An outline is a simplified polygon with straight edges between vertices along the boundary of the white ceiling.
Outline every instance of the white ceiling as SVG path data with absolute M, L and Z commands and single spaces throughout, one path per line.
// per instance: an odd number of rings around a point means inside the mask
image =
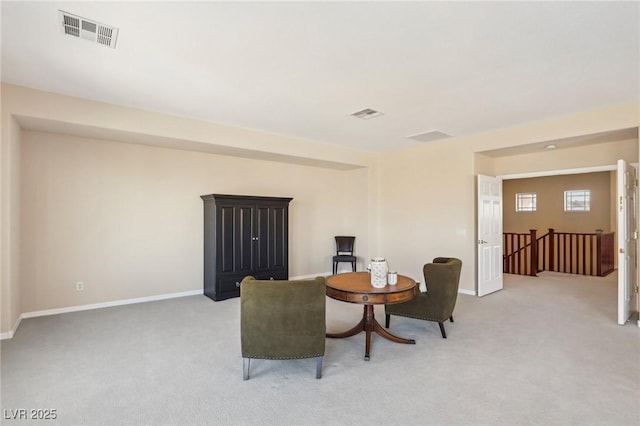
M 406 136 L 435 130 L 456 136 L 467 135 L 606 106 L 640 101 L 640 2 L 280 2 L 14 2 L 2 0 L 2 81 L 52 92 L 253 129 L 374 152 L 390 151 L 419 143 Z M 58 19 L 58 9 L 119 28 L 117 47 L 113 49 L 61 34 Z M 379 118 L 360 120 L 349 115 L 367 107 L 385 113 Z

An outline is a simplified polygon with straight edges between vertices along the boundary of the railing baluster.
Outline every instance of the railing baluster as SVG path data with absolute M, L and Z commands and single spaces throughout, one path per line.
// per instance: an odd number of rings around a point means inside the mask
M 538 262 L 537 246 L 536 229 L 530 229 L 530 250 L 529 263 L 530 267 L 529 274 L 531 276 L 537 276 Z
M 517 236 L 517 245 L 518 253 L 516 257 L 516 269 L 518 274 L 521 274 L 521 264 L 520 259 L 522 251 L 521 248 L 521 237 L 519 233 Z
M 517 267 L 517 272 L 518 274 L 522 274 L 522 261 L 521 263 L 522 249 L 521 241 L 522 239 L 520 233 L 517 237 L 518 242 L 517 247 L 518 245 Z
M 596 230 L 596 260 L 597 276 L 602 276 L 602 255 L 601 257 L 602 251 L 602 231 L 603 230 L 600 229 Z
M 555 267 L 555 271 L 560 272 L 561 272 L 561 262 L 562 250 L 561 252 L 562 238 L 563 238 L 561 233 L 556 233 L 555 237 L 556 239 L 556 248 L 555 252 L 556 258 Z
M 586 234 L 582 234 L 582 274 L 585 275 L 586 275 L 586 253 L 585 248 L 586 248 L 585 244 L 586 238 Z
M 538 258 L 536 263 L 537 271 L 538 272 L 544 271 L 545 269 L 546 248 L 545 247 L 545 237 L 540 238 L 537 243 L 537 248 Z
M 564 273 L 568 273 L 569 257 L 568 258 L 569 252 L 569 235 L 568 233 L 564 233 L 564 262 L 563 271 Z
M 549 228 L 549 270 L 551 271 L 555 271 L 555 240 L 556 240 L 553 228 Z
M 529 273 L 529 254 L 530 252 L 529 239 L 527 235 L 523 235 L 523 242 L 524 246 L 523 253 L 523 269 L 522 271 L 524 275 L 528 275 Z
M 578 255 L 577 248 L 577 235 L 575 234 L 571 234 L 570 239 L 571 237 L 570 256 L 569 254 L 571 261 L 571 272 L 573 273 L 577 273 L 577 259 Z M 574 246 L 575 248 L 575 256 L 574 253 Z
M 541 272 L 546 270 L 546 264 L 547 248 L 546 244 L 547 236 L 543 235 L 542 237 L 538 237 L 537 251 L 538 259 L 536 264 L 537 266 L 537 272 Z
M 513 233 L 511 236 L 511 241 L 512 253 L 517 253 L 516 249 L 515 248 L 515 236 Z M 515 270 L 515 257 L 513 254 L 511 257 L 511 271 L 513 271 L 513 273 L 517 273 Z
M 504 249 L 503 256 L 503 273 L 508 273 L 507 262 L 508 252 L 509 254 L 507 243 L 507 233 L 503 233 L 503 251 Z
M 593 254 L 594 256 L 593 247 L 593 235 L 589 235 L 589 257 L 591 260 L 591 262 L 589 262 L 589 275 L 594 275 L 593 270 L 594 270 L 593 266 L 594 266 Z

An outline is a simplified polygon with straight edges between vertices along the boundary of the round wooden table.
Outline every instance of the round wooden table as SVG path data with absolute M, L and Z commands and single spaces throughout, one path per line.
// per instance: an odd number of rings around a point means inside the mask
M 366 333 L 365 360 L 370 360 L 371 332 L 375 332 L 386 339 L 399 343 L 415 344 L 415 340 L 402 338 L 392 334 L 382 327 L 376 320 L 374 316 L 374 304 L 392 304 L 405 302 L 413 298 L 417 291 L 415 280 L 398 274 L 397 285 L 387 285 L 382 288 L 376 288 L 370 285 L 370 272 L 353 272 L 339 274 L 328 277 L 326 281 L 326 295 L 337 300 L 364 305 L 363 317 L 357 325 L 343 333 L 327 333 L 326 336 L 330 338 L 345 338 L 358 334 L 363 331 Z

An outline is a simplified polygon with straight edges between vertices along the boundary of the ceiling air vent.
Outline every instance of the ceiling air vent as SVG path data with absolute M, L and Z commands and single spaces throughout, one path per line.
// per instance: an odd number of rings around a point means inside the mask
M 118 28 L 106 25 L 75 15 L 59 10 L 59 19 L 62 33 L 72 36 L 88 40 L 108 47 L 115 48 L 118 32 Z
M 407 136 L 407 138 L 421 142 L 430 142 L 441 139 L 452 137 L 451 135 L 436 130 L 416 134 L 415 135 Z
M 362 119 L 369 119 L 381 116 L 384 114 L 380 112 L 369 108 L 367 108 L 360 111 L 350 114 L 353 116 Z

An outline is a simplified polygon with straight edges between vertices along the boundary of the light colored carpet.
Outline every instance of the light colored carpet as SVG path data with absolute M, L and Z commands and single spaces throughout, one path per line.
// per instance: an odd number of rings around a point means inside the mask
M 463 425 L 640 425 L 640 329 L 633 323 L 617 326 L 615 273 L 606 278 L 578 277 L 547 272 L 537 278 L 506 276 L 505 290 L 480 298 L 460 294 L 454 315 L 456 323 L 446 323 L 448 339 L 441 339 L 437 323 L 392 317 L 391 332 L 417 341 L 416 345 L 401 345 L 373 335 L 371 361 L 364 362 L 364 333 L 347 339 L 328 339 L 322 380 L 316 380 L 314 360 L 278 361 L 252 360 L 250 381 L 243 381 L 239 331 L 239 299 L 216 302 L 199 296 L 23 320 L 15 337 L 1 343 L 1 364 L 3 424 L 29 424 L 33 421 L 6 419 L 9 409 L 56 409 L 58 418 L 41 424 L 92 425 L 141 424 L 156 425 L 252 424 L 261 425 L 310 424 Z M 327 299 L 327 326 L 330 331 L 344 331 L 360 320 L 363 307 Z M 376 307 L 377 319 L 383 324 L 383 309 Z

